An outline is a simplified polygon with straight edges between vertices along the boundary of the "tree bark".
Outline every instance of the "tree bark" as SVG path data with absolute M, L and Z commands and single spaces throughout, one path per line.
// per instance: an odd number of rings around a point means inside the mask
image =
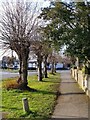
M 23 66 L 22 71 L 22 78 L 23 86 L 26 88 L 28 84 L 27 78 L 28 74 L 28 55 L 26 53 L 23 57 L 22 62 L 22 68 Z
M 56 63 L 54 63 L 54 71 L 56 74 Z
M 54 62 L 52 60 L 51 70 L 51 74 L 54 74 Z
M 22 89 L 25 88 L 27 88 L 28 83 L 27 79 L 28 73 L 27 68 L 28 70 L 28 54 L 25 50 L 22 55 L 19 56 L 20 63 L 19 76 L 20 76 L 18 80 L 17 81 L 18 85 L 20 83 L 22 84 L 21 88 L 22 86 Z M 25 55 L 25 53 L 26 53 L 26 54 Z
M 42 58 L 39 54 L 37 61 L 38 63 L 38 81 L 42 81 Z
M 20 65 L 19 74 L 22 81 L 22 59 L 18 59 L 20 60 Z
M 21 54 L 17 55 L 19 56 L 20 66 L 19 73 L 19 77 L 17 81 L 18 84 L 22 82 L 22 77 L 23 79 L 22 74 L 22 59 Z
M 47 71 L 47 56 L 45 56 L 44 59 L 44 77 L 47 78 L 48 78 Z

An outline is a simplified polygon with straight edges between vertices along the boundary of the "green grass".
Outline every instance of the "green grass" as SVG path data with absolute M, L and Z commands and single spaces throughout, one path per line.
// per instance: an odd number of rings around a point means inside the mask
M 28 78 L 28 82 L 29 80 L 28 87 L 29 85 L 31 89 L 32 88 L 36 90 L 37 91 L 22 91 L 17 89 L 7 90 L 4 88 L 2 88 L 2 110 L 3 112 L 7 112 L 8 113 L 7 118 L 30 118 L 30 120 L 34 119 L 34 120 L 39 118 L 43 118 L 40 120 L 43 120 L 49 118 L 52 113 L 52 111 L 53 111 L 56 99 L 56 93 L 58 90 L 58 89 L 60 82 L 60 74 L 58 73 L 55 75 L 53 75 L 49 74 L 49 78 L 45 78 L 44 77 L 43 82 L 39 82 L 37 81 L 37 77 L 36 75 L 29 77 Z M 22 103 L 22 98 L 28 98 L 29 106 L 30 107 L 30 111 L 29 113 L 25 113 L 23 110 Z M 2 85 L 6 83 L 4 82 L 11 79 L 8 80 L 8 79 L 4 81 L 3 80 Z

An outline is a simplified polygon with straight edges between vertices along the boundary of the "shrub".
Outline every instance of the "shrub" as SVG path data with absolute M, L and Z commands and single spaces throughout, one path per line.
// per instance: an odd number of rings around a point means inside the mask
M 15 89 L 19 88 L 19 85 L 16 80 L 8 80 L 10 81 L 5 81 L 3 87 L 8 90 L 11 89 Z

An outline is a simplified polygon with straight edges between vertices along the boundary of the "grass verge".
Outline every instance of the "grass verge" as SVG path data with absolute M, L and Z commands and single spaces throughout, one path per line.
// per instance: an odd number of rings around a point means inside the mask
M 56 93 L 57 93 L 60 81 L 60 74 L 58 73 L 55 74 L 57 75 L 48 74 L 49 78 L 44 78 L 42 82 L 38 82 L 37 80 L 37 76 L 36 75 L 29 77 L 28 78 L 28 86 L 33 89 L 35 89 L 35 91 L 22 91 L 17 89 L 7 90 L 6 89 L 2 87 L 2 111 L 7 113 L 7 118 L 18 118 L 20 119 L 18 120 L 22 120 L 19 118 L 26 118 L 30 118 L 30 120 L 35 120 L 39 119 L 42 120 L 46 119 L 50 117 L 54 108 L 55 103 L 57 95 Z M 22 102 L 22 98 L 28 98 L 29 105 L 30 111 L 31 112 L 25 113 L 23 110 Z M 11 79 L 6 79 L 2 82 L 2 86 L 6 84 L 4 83 L 13 79 L 13 78 Z

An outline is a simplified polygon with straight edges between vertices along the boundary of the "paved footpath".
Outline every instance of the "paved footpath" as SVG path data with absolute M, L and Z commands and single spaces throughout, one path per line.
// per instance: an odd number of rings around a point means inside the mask
M 88 118 L 88 98 L 85 94 L 84 92 L 79 86 L 76 81 L 71 78 L 70 71 L 61 71 L 60 75 L 61 81 L 59 90 L 61 94 L 58 98 L 56 107 L 55 108 L 54 112 L 52 116 L 52 118 L 81 118 L 80 120 L 82 119 L 83 120 L 83 118 Z

